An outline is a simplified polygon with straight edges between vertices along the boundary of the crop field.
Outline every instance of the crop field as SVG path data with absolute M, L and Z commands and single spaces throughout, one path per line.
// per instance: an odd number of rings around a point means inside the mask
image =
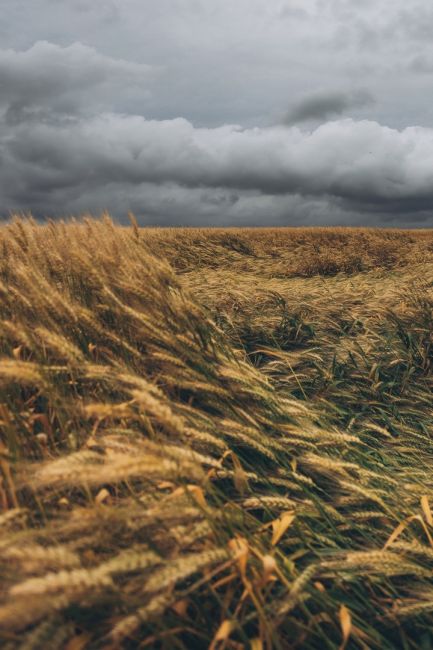
M 115 226 L 109 217 L 40 224 L 17 217 L 0 228 L 0 647 L 5 650 L 108 650 L 146 648 L 166 650 L 433 649 L 433 232 L 345 228 L 249 229 L 140 229 L 131 214 L 131 227 Z

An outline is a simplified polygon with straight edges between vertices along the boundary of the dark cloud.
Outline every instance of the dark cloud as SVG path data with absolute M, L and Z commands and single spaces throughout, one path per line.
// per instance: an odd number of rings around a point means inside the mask
M 0 110 L 8 111 L 8 119 L 15 121 L 34 118 L 40 119 L 47 111 L 52 115 L 74 115 L 81 112 L 88 113 L 100 110 L 107 106 L 111 108 L 121 106 L 123 93 L 130 97 L 133 92 L 146 96 L 149 92 L 149 82 L 156 72 L 151 66 L 117 59 L 102 55 L 93 48 L 77 43 L 63 47 L 44 41 L 39 41 L 26 51 L 0 50 Z
M 349 93 L 333 91 L 320 91 L 305 97 L 291 108 L 282 119 L 282 123 L 292 125 L 308 121 L 324 121 L 329 118 L 341 115 L 352 109 L 368 106 L 374 103 L 374 98 L 368 91 L 360 89 Z
M 158 121 L 141 117 L 107 113 L 91 117 L 82 115 L 67 123 L 23 123 L 0 128 L 1 169 L 0 192 L 4 209 L 28 209 L 51 216 L 85 210 L 135 211 L 144 219 L 159 220 L 163 223 L 234 220 L 238 222 L 265 223 L 295 222 L 301 214 L 306 223 L 323 218 L 327 207 L 329 220 L 338 222 L 369 221 L 391 214 L 396 222 L 407 220 L 407 214 L 425 214 L 433 204 L 433 174 L 431 166 L 433 151 L 433 129 L 411 128 L 400 131 L 381 126 L 377 122 L 346 119 L 326 123 L 311 131 L 279 126 L 249 129 L 233 126 L 214 128 L 197 128 L 185 119 Z
M 433 225 L 433 133 L 432 90 L 428 82 L 432 58 L 427 36 L 431 7 L 426 1 L 378 3 L 373 0 L 223 0 L 159 0 L 155 4 L 137 0 L 31 0 L 2 0 L 0 67 L 0 211 L 6 217 L 9 210 L 31 210 L 37 214 L 55 216 L 108 209 L 120 218 L 132 209 L 144 223 L 177 224 L 342 224 Z M 287 112 L 288 96 L 294 99 Z M 26 21 L 21 20 L 25 3 Z

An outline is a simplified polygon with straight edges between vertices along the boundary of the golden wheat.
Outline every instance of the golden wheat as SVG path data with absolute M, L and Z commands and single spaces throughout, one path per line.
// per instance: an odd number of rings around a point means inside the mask
M 7 648 L 133 648 L 137 647 L 234 648 L 342 647 L 341 616 L 352 622 L 347 647 L 414 648 L 431 639 L 433 486 L 431 479 L 431 410 L 433 335 L 433 232 L 427 231 L 348 229 L 140 229 L 131 215 L 132 228 L 116 227 L 106 214 L 103 218 L 41 224 L 17 217 L 0 229 L 0 643 Z

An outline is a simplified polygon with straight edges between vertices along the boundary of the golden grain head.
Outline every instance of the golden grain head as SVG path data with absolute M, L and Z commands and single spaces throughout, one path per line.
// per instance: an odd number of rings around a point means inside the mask
M 344 229 L 141 229 L 132 214 L 130 227 L 119 227 L 107 216 L 41 224 L 17 217 L 0 228 L 0 646 L 15 649 L 39 648 L 157 647 L 206 648 L 219 643 L 233 648 L 342 647 L 342 626 L 352 647 L 413 647 L 431 636 L 433 546 L 432 542 L 431 427 L 433 276 L 433 235 L 431 231 Z

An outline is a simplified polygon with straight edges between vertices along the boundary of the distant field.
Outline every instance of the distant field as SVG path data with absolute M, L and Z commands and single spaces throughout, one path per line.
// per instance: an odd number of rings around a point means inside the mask
M 349 649 L 433 648 L 433 231 L 326 228 L 278 229 L 145 229 L 116 226 L 107 219 L 43 225 L 18 219 L 0 228 L 0 647 L 8 650 L 153 648 L 194 650 Z
M 433 230 L 410 230 L 351 228 L 234 228 L 230 229 L 168 228 L 142 230 L 143 240 L 151 244 L 153 252 L 166 256 L 177 271 L 183 272 L 200 268 L 219 268 L 229 265 L 235 271 L 252 271 L 266 277 L 311 277 L 317 275 L 334 275 L 340 272 L 351 273 L 380 268 L 388 269 L 420 262 L 433 260 Z

